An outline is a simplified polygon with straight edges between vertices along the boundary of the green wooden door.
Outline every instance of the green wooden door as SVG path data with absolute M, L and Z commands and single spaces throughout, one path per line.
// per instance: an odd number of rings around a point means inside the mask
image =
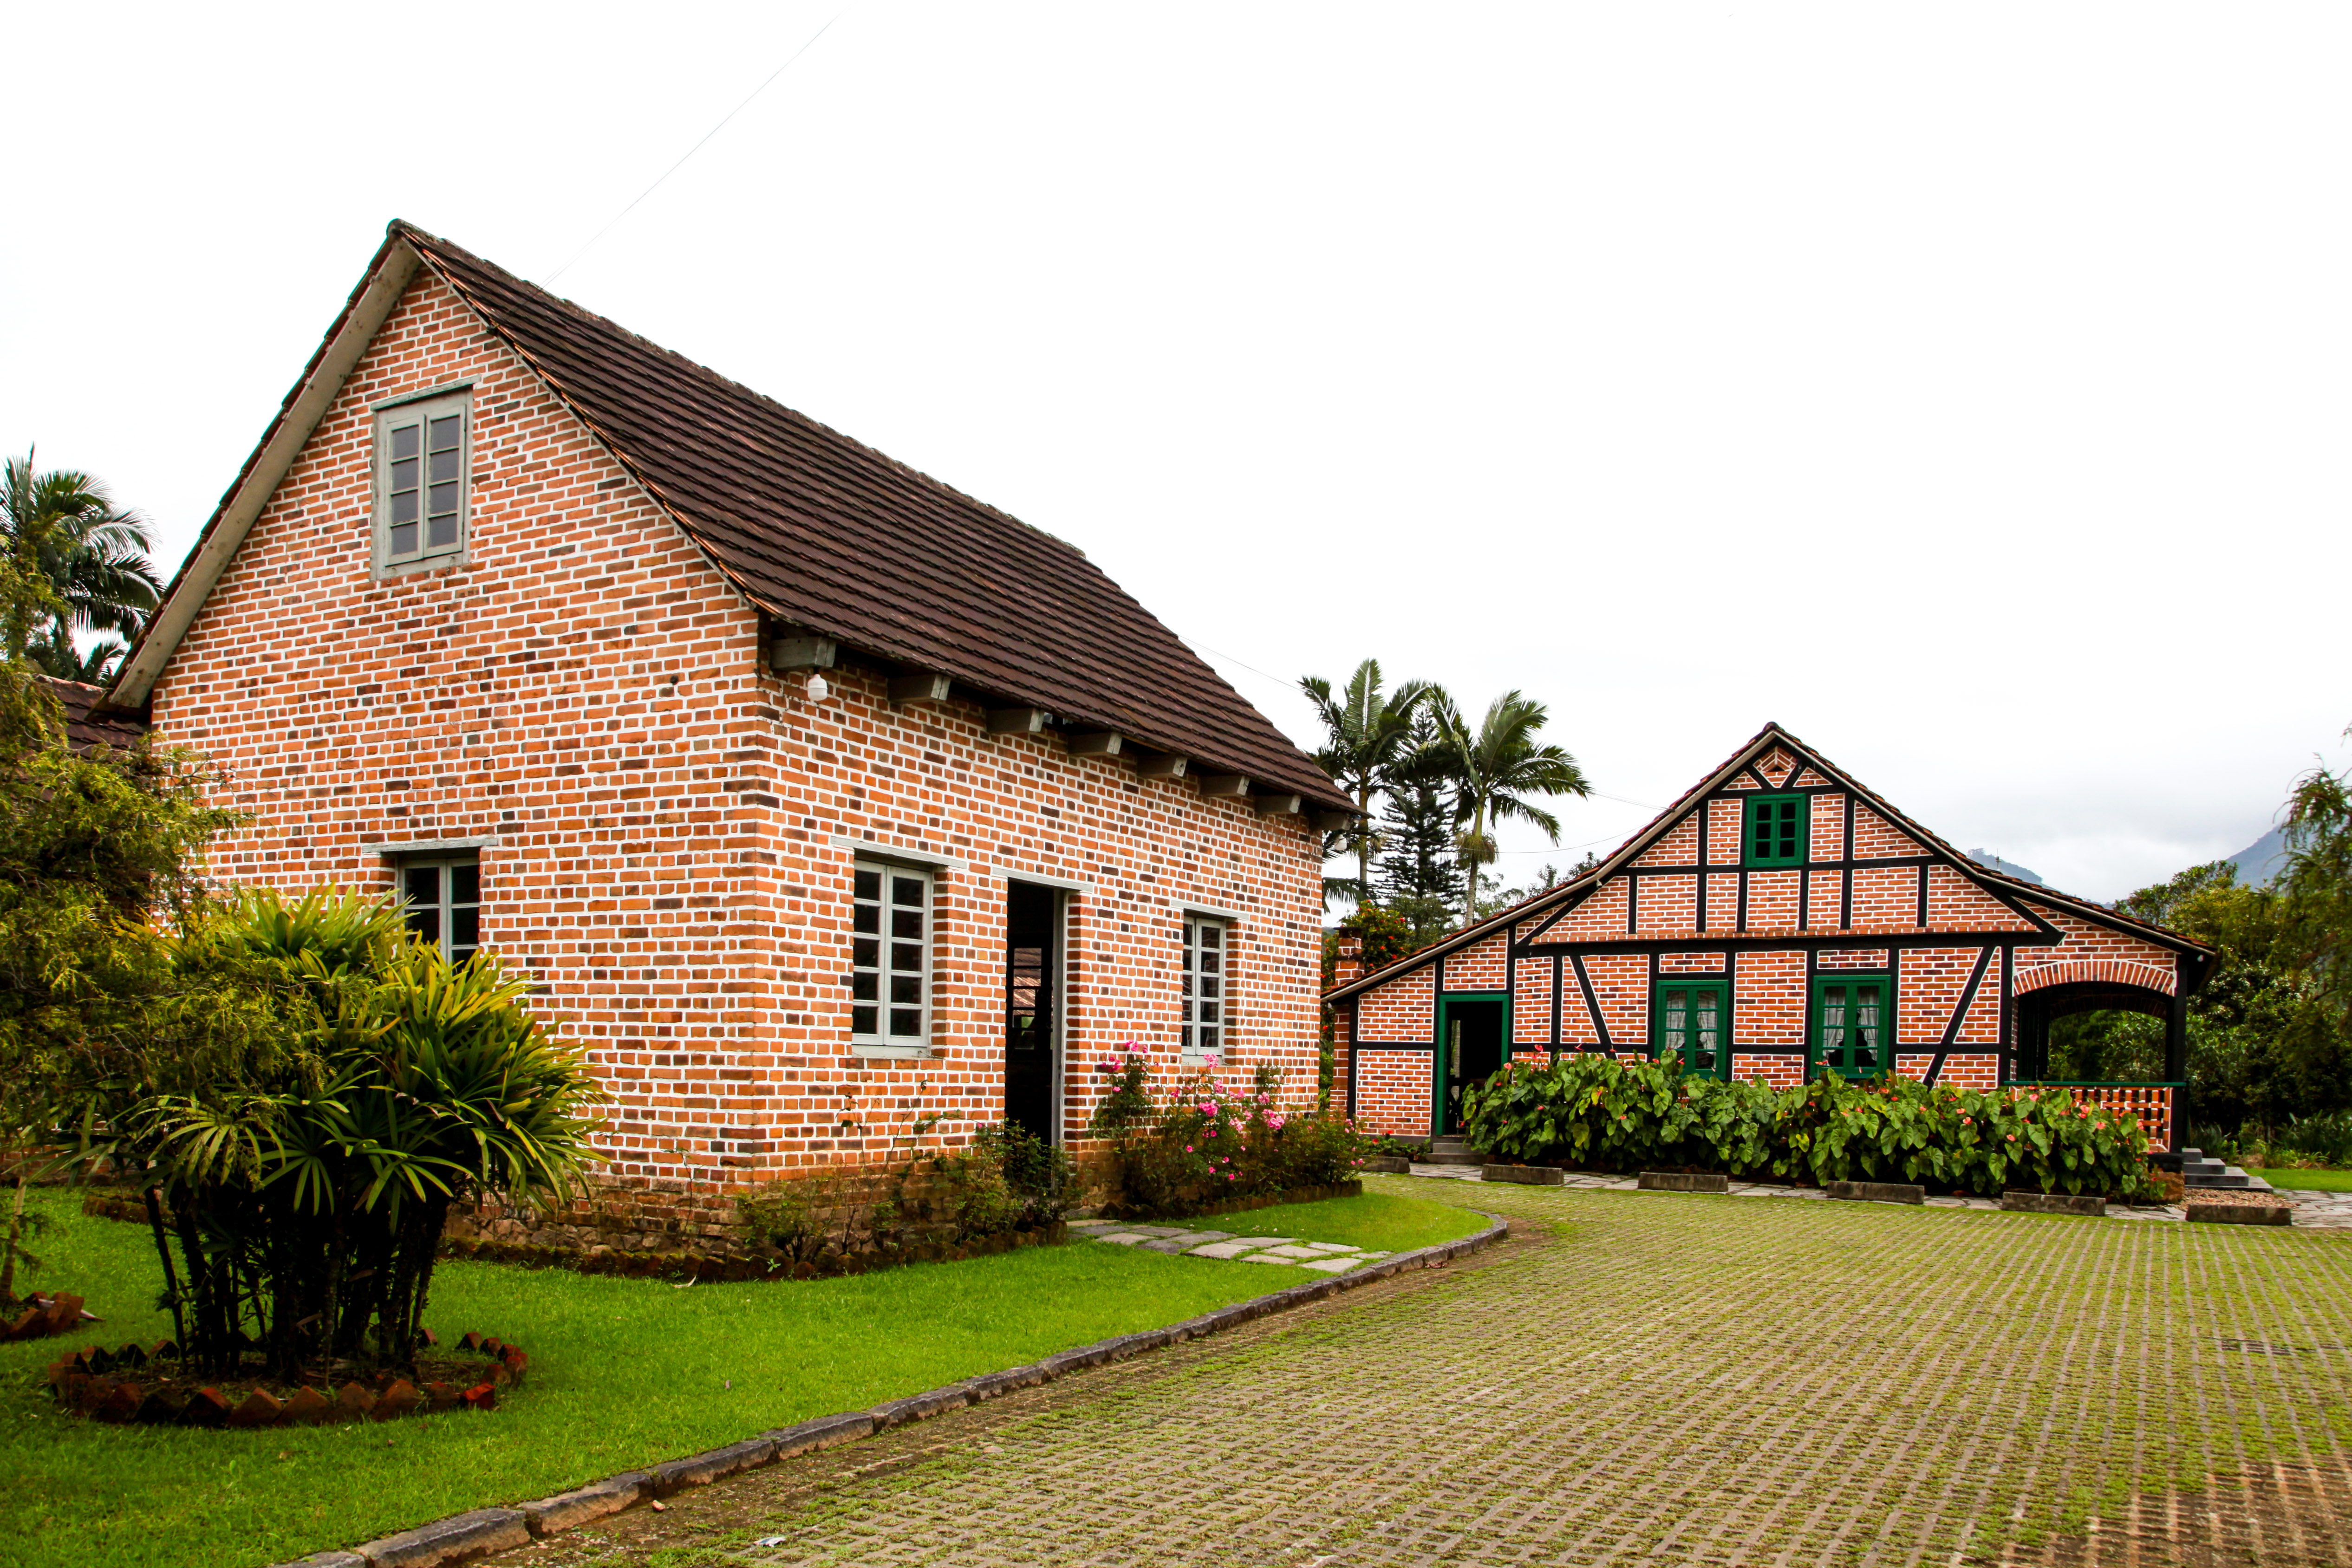
M 1721 977 L 1661 978 L 1656 985 L 1653 1009 L 1653 1053 L 1658 1060 L 1679 1059 L 1686 1071 L 1729 1081 L 1728 983 Z

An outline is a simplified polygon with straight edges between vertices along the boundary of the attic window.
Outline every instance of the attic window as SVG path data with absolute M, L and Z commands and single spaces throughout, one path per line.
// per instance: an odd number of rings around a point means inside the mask
M 1748 850 L 1744 863 L 1751 867 L 1801 865 L 1806 858 L 1808 800 L 1802 794 L 1755 796 L 1747 801 L 1747 828 Z
M 398 405 L 377 413 L 375 430 L 376 492 L 376 549 L 379 565 L 390 568 L 454 557 L 463 552 L 466 532 L 469 397 L 463 392 Z

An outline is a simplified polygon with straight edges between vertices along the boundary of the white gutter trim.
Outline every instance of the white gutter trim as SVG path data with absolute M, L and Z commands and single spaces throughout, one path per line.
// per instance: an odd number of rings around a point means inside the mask
M 404 241 L 394 246 L 322 354 L 317 367 L 277 421 L 245 479 L 224 503 L 216 525 L 202 542 L 175 593 L 157 612 L 131 664 L 114 684 L 109 699 L 113 706 L 137 707 L 146 703 L 157 679 L 256 521 L 422 263 L 417 252 Z

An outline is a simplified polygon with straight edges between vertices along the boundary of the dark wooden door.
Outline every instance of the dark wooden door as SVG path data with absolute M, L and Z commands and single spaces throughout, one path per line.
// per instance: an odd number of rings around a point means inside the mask
M 1056 935 L 1059 895 L 1051 888 L 1013 881 L 1008 883 L 1005 967 L 1005 1119 L 1050 1142 L 1054 1137 L 1054 1084 L 1058 964 Z
M 1502 998 L 1448 998 L 1444 1005 L 1446 1037 L 1440 1047 L 1444 1069 L 1441 1133 L 1453 1134 L 1461 1126 L 1461 1098 L 1464 1088 L 1480 1083 L 1502 1069 L 1507 1054 L 1505 1040 L 1507 1004 Z

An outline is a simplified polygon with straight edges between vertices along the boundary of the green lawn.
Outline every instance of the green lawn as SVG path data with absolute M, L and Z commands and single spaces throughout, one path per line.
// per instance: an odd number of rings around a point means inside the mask
M 2322 1191 L 2352 1191 L 2352 1171 L 2248 1167 L 2249 1174 L 2266 1180 L 2274 1187 Z
M 36 1198 L 59 1223 L 37 1249 L 48 1261 L 30 1283 L 82 1293 L 105 1321 L 77 1337 L 0 1347 L 0 1563 L 166 1568 L 265 1564 L 352 1543 L 473 1507 L 526 1500 L 824 1414 L 855 1409 L 1108 1337 L 1177 1322 L 1290 1282 L 1268 1269 L 1137 1252 L 1092 1241 L 819 1281 L 683 1287 L 480 1263 L 446 1263 L 436 1272 L 428 1322 L 446 1343 L 472 1329 L 514 1340 L 531 1354 L 528 1386 L 491 1416 L 442 1415 L 373 1426 L 225 1431 L 106 1426 L 57 1411 L 41 1370 L 67 1348 L 168 1336 L 169 1316 L 152 1308 L 162 1281 L 148 1234 L 136 1225 L 83 1218 L 74 1198 L 52 1192 Z M 1486 1222 L 1456 1207 L 1384 1194 L 1261 1210 L 1202 1223 L 1243 1234 L 1283 1234 L 1395 1251 L 1475 1231 Z

